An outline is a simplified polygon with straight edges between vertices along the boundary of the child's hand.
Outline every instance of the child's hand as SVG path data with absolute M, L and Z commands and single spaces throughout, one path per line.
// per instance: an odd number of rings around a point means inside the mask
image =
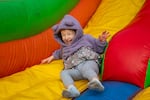
M 102 32 L 103 33 L 99 36 L 99 40 L 102 42 L 106 41 L 106 40 L 110 35 L 110 33 L 106 31 Z
M 51 56 L 47 58 L 42 60 L 41 63 L 41 64 L 50 63 L 54 58 L 55 57 Z

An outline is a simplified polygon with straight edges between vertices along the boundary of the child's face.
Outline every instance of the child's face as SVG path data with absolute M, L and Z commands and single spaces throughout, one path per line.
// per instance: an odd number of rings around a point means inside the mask
M 70 45 L 75 36 L 75 31 L 66 29 L 67 30 L 61 30 L 61 32 L 62 40 L 63 40 L 65 44 Z

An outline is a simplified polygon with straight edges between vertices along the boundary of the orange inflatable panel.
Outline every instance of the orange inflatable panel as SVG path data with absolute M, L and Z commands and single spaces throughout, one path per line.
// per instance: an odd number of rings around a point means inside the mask
M 39 34 L 26 39 L 18 40 L 0 44 L 0 77 L 2 77 L 7 76 L 12 74 L 23 70 L 27 68 L 28 67 L 38 64 L 39 64 L 42 59 L 49 56 L 53 51 L 59 47 L 59 46 L 53 38 L 53 33 L 51 29 L 50 28 L 40 33 Z M 93 0 L 91 3 L 91 0 L 82 0 L 76 5 L 75 9 L 74 7 L 70 13 L 70 14 L 77 18 L 80 22 L 82 27 L 84 27 L 93 14 L 96 10 L 101 0 Z
M 79 4 L 70 12 L 70 14 L 80 21 L 81 26 L 84 27 L 87 23 L 89 20 L 93 15 L 97 9 L 101 1 L 102 0 L 91 0 L 93 1 L 89 0 L 81 0 Z

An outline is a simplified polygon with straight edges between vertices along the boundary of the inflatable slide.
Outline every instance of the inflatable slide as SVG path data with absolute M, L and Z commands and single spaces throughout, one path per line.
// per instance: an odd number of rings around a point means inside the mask
M 0 100 L 73 100 L 142 100 L 150 100 L 150 29 L 149 30 L 150 22 L 150 0 L 122 0 L 124 1 L 116 0 L 67 0 L 63 1 L 63 0 L 20 0 L 2 0 L 0 3 L 0 12 L 1 10 L 0 19 L 0 88 Z M 58 23 L 65 14 L 69 14 L 73 16 L 78 19 L 81 24 L 84 30 L 85 34 L 90 34 L 94 37 L 97 38 L 100 33 L 105 30 L 109 31 L 111 35 L 108 41 L 108 45 L 104 54 L 102 66 L 101 68 L 100 79 L 105 88 L 106 89 L 102 92 L 90 90 L 87 87 L 87 81 L 83 80 L 74 82 L 81 93 L 80 97 L 74 98 L 63 98 L 61 93 L 64 87 L 60 79 L 60 73 L 63 68 L 63 64 L 62 60 L 56 60 L 49 64 L 40 64 L 41 60 L 51 55 L 53 51 L 59 48 L 59 44 L 55 41 L 53 37 L 53 33 L 51 29 L 52 25 Z

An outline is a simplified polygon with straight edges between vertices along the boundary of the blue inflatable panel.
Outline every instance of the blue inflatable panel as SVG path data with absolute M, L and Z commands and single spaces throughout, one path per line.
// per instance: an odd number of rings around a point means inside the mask
M 128 83 L 115 81 L 106 81 L 102 83 L 104 85 L 105 89 L 105 90 L 101 92 L 94 90 L 89 90 L 89 89 L 84 92 L 77 98 L 74 99 L 77 100 L 128 100 L 136 93 L 142 89 L 134 85 Z

